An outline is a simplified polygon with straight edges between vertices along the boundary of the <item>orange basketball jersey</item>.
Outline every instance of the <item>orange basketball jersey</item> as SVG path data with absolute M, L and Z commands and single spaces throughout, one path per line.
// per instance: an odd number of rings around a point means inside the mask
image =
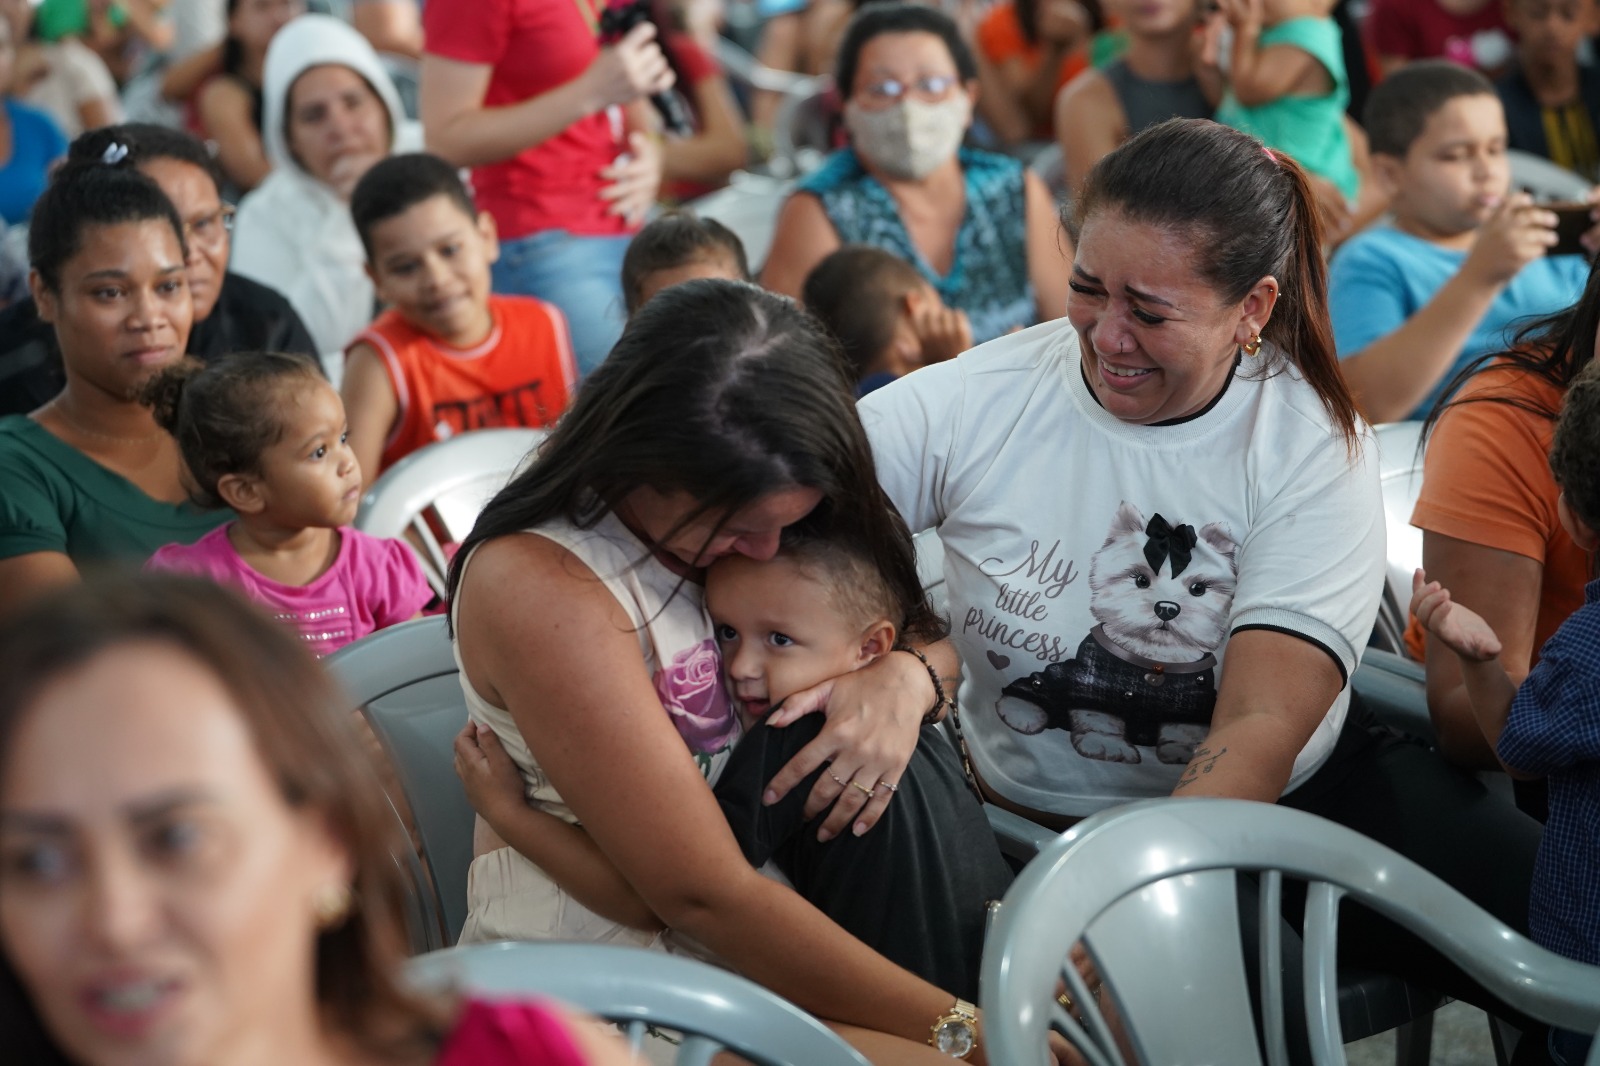
M 352 342 L 370 344 L 380 355 L 397 399 L 400 413 L 381 455 L 383 470 L 414 450 L 463 432 L 490 427 L 543 427 L 553 424 L 567 406 L 578 379 L 565 319 L 557 307 L 530 297 L 492 295 L 489 302 L 494 325 L 485 341 L 468 351 L 448 347 L 415 327 L 393 309 L 386 311 Z

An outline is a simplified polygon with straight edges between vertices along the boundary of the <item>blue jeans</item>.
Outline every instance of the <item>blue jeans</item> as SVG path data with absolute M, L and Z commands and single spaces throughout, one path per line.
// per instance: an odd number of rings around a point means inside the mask
M 558 306 L 567 319 L 580 377 L 586 377 L 603 361 L 622 333 L 625 317 L 620 277 L 622 260 L 631 236 L 576 236 L 561 230 L 548 230 L 500 243 L 500 257 L 491 270 L 495 293 L 533 296 Z
M 1549 1033 L 1549 1041 L 1548 1046 L 1551 1062 L 1559 1066 L 1583 1066 L 1589 1053 L 1593 1039 L 1592 1035 L 1552 1028 Z

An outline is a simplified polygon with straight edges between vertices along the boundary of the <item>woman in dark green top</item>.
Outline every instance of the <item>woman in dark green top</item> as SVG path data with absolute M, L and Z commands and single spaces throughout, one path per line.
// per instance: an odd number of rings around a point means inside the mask
M 30 230 L 31 288 L 41 316 L 56 329 L 66 375 L 63 392 L 31 415 L 0 418 L 0 612 L 50 585 L 76 580 L 80 566 L 121 559 L 136 564 L 167 542 L 192 541 L 228 515 L 197 510 L 185 502 L 177 443 L 158 428 L 137 394 L 151 375 L 183 357 L 192 318 L 182 225 L 170 201 L 150 178 L 121 163 L 114 145 L 103 163 L 67 165 L 37 203 Z

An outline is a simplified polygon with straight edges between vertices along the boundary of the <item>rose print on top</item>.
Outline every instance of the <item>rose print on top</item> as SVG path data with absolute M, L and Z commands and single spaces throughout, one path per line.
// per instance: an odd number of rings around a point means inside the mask
M 709 638 L 675 655 L 671 663 L 656 673 L 654 682 L 659 698 L 691 751 L 697 754 L 719 752 L 733 740 L 738 729 L 738 721 L 723 686 L 720 658 L 715 640 Z

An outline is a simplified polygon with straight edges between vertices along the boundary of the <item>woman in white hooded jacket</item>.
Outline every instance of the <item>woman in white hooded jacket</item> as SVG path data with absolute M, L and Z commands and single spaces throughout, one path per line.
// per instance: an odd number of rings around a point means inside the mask
M 335 382 L 342 367 L 342 349 L 373 317 L 375 293 L 365 270 L 365 253 L 349 212 L 348 196 L 369 167 L 394 151 L 417 147 L 420 139 L 408 125 L 396 90 L 369 43 L 349 25 L 328 16 L 304 15 L 287 24 L 274 38 L 266 56 L 263 83 L 263 139 L 273 171 L 241 204 L 234 229 L 232 270 L 283 292 L 303 320 Z

